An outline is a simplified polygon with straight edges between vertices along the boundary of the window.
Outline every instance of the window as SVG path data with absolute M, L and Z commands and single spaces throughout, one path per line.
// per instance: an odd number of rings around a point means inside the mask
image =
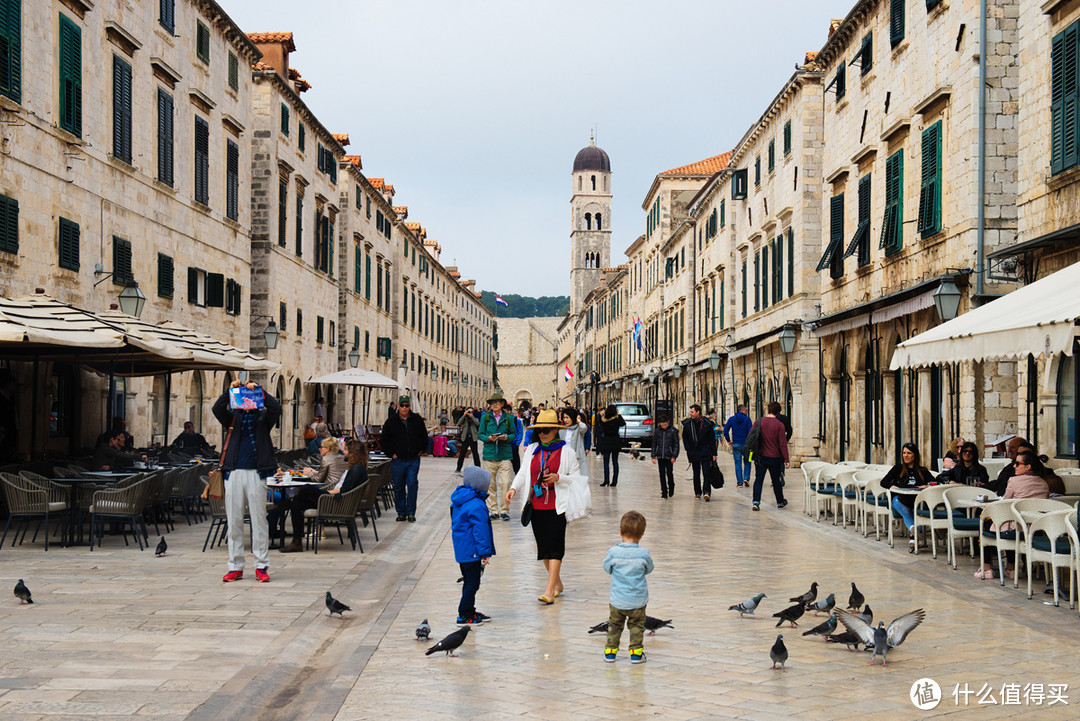
M 926 0 L 926 8 L 928 12 L 934 9 L 941 4 L 941 0 Z
M 843 61 L 842 61 L 838 67 L 833 82 L 837 103 L 846 95 L 846 66 Z
M 113 137 L 112 156 L 124 162 L 130 164 L 132 160 L 131 138 L 132 134 L 132 70 L 131 65 L 114 54 L 113 59 Z
M 208 27 L 200 21 L 197 21 L 196 46 L 196 53 L 199 60 L 208 65 L 210 61 L 210 33 Z
M 371 219 L 371 199 L 369 196 L 365 196 L 365 212 L 367 219 Z
M 760 300 L 760 251 L 754 254 L 754 311 L 757 312 L 761 309 Z
M 280 132 L 288 138 L 289 132 L 289 119 L 290 115 L 288 106 L 283 102 L 280 106 Z
M 377 337 L 377 357 L 382 357 L 388 359 L 392 358 L 391 343 L 391 338 L 387 337 Z
M 231 50 L 228 54 L 228 84 L 231 89 L 238 92 L 239 84 L 239 62 L 237 56 Z
M 281 334 L 285 333 L 287 321 L 287 303 L 279 301 L 279 318 L 278 329 Z
M 157 180 L 172 188 L 174 181 L 173 164 L 173 97 L 160 87 L 157 92 Z
M 112 282 L 116 285 L 126 285 L 133 281 L 132 268 L 132 247 L 130 241 L 114 236 L 113 237 L 113 269 Z
M 303 200 L 303 196 L 298 193 L 296 197 L 295 232 L 295 253 L 296 257 L 302 257 L 302 234 Z
M 755 160 L 755 187 L 760 186 L 761 180 L 761 157 L 757 156 Z
M 226 216 L 233 221 L 238 221 L 239 179 L 239 146 L 231 140 L 227 140 L 226 155 Z
M 918 223 L 918 230 L 922 238 L 928 238 L 941 230 L 941 142 L 942 122 L 938 121 L 923 131 L 921 146 L 921 181 Z
M 794 280 L 795 274 L 794 270 L 795 256 L 793 229 L 789 227 L 787 233 L 788 255 L 788 289 L 787 294 L 789 297 L 794 295 Z
M 1080 82 L 1078 78 L 1078 56 L 1080 52 L 1080 20 L 1053 37 L 1051 55 L 1051 171 L 1055 174 L 1080 164 L 1080 126 L 1077 121 L 1080 110 Z
M 58 234 L 58 259 L 60 267 L 77 272 L 80 268 L 80 228 L 78 224 L 61 217 L 59 221 Z
M 8 97 L 16 103 L 21 103 L 21 0 L 0 0 L 0 94 Z
M 899 150 L 888 158 L 886 165 L 885 195 L 886 205 L 882 228 L 880 247 L 885 250 L 887 255 L 899 251 L 902 247 L 903 215 L 903 151 Z
M 335 321 L 330 320 L 328 324 L 329 328 L 328 333 L 329 333 L 328 342 L 329 346 L 336 347 L 336 326 Z
M 354 266 L 353 291 L 358 294 L 362 293 L 362 283 L 363 255 L 360 246 L 354 246 L 354 251 L 355 255 Z
M 775 167 L 775 139 L 770 139 L 768 146 L 768 170 L 770 173 L 774 171 Z
M 159 0 L 159 22 L 164 29 L 171 35 L 175 33 L 175 0 Z
M 305 151 L 306 128 L 302 122 L 298 122 L 298 134 L 297 141 L 298 149 L 301 153 Z
M 174 262 L 172 257 L 164 254 L 158 253 L 157 260 L 157 296 L 172 299 L 174 294 Z
M 287 216 L 288 194 L 288 182 L 285 180 L 279 180 L 279 187 L 278 229 L 278 246 L 284 248 L 287 244 Z
M 238 315 L 241 313 L 242 299 L 242 288 L 240 284 L 232 279 L 228 279 L 225 283 L 225 312 L 229 315 Z
M 830 199 L 830 241 L 817 266 L 816 270 L 819 272 L 829 267 L 831 278 L 837 278 L 843 276 L 843 257 L 839 252 L 839 247 L 843 240 L 844 202 L 844 194 L 840 193 Z
M 209 126 L 206 120 L 196 116 L 194 132 L 194 193 L 196 201 L 205 205 L 209 205 L 209 191 L 208 187 L 209 177 Z
M 198 306 L 206 306 L 206 271 L 198 268 L 192 267 L 188 269 L 188 302 Z
M 858 189 L 858 223 L 856 231 L 843 256 L 844 260 L 858 252 L 858 267 L 862 267 L 870 263 L 870 247 L 869 240 L 870 236 L 871 182 L 871 173 L 860 179 Z
M 774 303 L 784 299 L 783 286 L 783 235 L 779 235 L 772 243 L 773 267 L 773 297 Z
M 225 279 L 223 274 L 217 273 L 206 273 L 206 307 L 225 307 Z
M 353 348 L 359 350 L 360 340 L 360 330 L 358 326 L 354 326 L 353 343 Z
M 370 352 L 370 331 L 364 331 L 364 353 L 366 354 Z
M 302 335 L 303 325 L 303 315 L 301 309 L 297 309 L 296 314 L 296 333 L 298 337 Z
M 864 38 L 861 47 L 854 60 L 858 62 L 860 66 L 860 75 L 865 76 L 873 66 L 873 46 L 872 33 L 868 33 Z
M 726 224 L 725 209 L 725 199 L 721 199 L 719 207 L 719 227 L 724 228 Z
M 784 124 L 783 131 L 783 153 L 785 157 L 791 154 L 792 146 L 792 131 L 791 120 L 789 120 Z
M 905 38 L 905 0 L 891 0 L 890 17 L 890 38 L 891 46 L 895 48 Z
M 355 184 L 354 191 L 354 203 L 357 211 L 363 211 L 363 196 L 359 184 Z
M 81 29 L 65 15 L 59 14 L 59 49 L 60 127 L 76 136 L 81 137 L 82 123 L 81 62 Z
M 770 260 L 769 247 L 767 243 L 764 243 L 760 251 L 761 263 L 759 283 L 760 287 L 761 303 L 761 309 L 767 309 L 770 304 L 769 285 L 770 287 L 769 276 Z
M 391 310 L 391 298 L 390 291 L 391 285 L 390 280 L 390 268 L 388 264 L 384 269 L 386 290 L 385 299 L 385 309 L 388 314 Z
M 370 301 L 371 297 L 371 257 L 370 253 L 365 253 L 365 299 Z
M 17 254 L 19 249 L 18 236 L 18 225 L 19 205 L 16 199 L 0 195 L 0 252 Z
M 382 308 L 383 306 L 383 280 L 382 282 L 383 275 L 382 275 L 381 267 L 376 269 L 377 303 L 377 307 Z
M 1080 388 L 1080 374 L 1078 374 L 1075 356 L 1061 356 L 1059 364 L 1057 382 L 1058 399 L 1057 406 L 1057 456 L 1077 458 L 1077 430 L 1076 425 L 1077 393 Z

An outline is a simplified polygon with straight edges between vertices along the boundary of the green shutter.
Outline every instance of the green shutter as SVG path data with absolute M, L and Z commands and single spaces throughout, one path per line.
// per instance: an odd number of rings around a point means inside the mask
M 770 139 L 768 146 L 768 170 L 770 173 L 774 171 L 775 167 L 775 139 Z
M 208 27 L 200 21 L 197 21 L 196 46 L 197 58 L 205 64 L 209 64 L 210 58 L 210 35 Z
M 282 334 L 286 332 L 287 318 L 287 303 L 279 301 L 279 326 L 278 330 Z
M 792 131 L 791 120 L 788 120 L 785 124 L 783 130 L 783 153 L 785 157 L 791 153 L 792 147 Z
M 770 257 L 769 246 L 767 242 L 762 244 L 761 253 L 760 283 L 761 309 L 767 309 L 770 304 L 770 297 L 769 293 L 770 285 Z
M 335 266 L 334 257 L 335 244 L 334 223 L 328 217 L 326 223 L 327 228 L 326 232 L 327 238 L 327 251 L 326 255 L 327 259 L 327 274 L 333 279 Z
M 297 309 L 296 314 L 296 333 L 298 337 L 302 335 L 303 323 L 303 317 L 302 310 Z
M 224 307 L 225 293 L 225 279 L 223 274 L 217 273 L 207 273 L 206 278 L 206 307 Z
M 158 253 L 157 266 L 157 294 L 159 297 L 172 298 L 174 294 L 174 265 L 172 257 Z
M 81 58 L 81 29 L 65 15 L 59 14 L 59 74 L 60 96 L 60 127 L 81 138 L 82 125 Z
M 303 123 L 299 121 L 298 126 L 298 136 L 297 140 L 298 148 L 300 152 L 305 152 L 305 147 L 306 129 Z
M 278 246 L 284 248 L 287 244 L 287 216 L 288 194 L 288 185 L 287 181 L 281 180 L 279 184 L 278 234 Z
M 21 0 L 0 0 L 0 93 L 17 103 L 21 103 Z
M 174 150 L 173 143 L 173 97 L 159 87 L 157 95 L 158 116 L 157 121 L 158 181 L 172 188 L 174 181 L 173 166 L 174 168 L 173 157 Z
M 844 194 L 840 193 L 830 199 L 830 241 L 816 267 L 818 272 L 831 268 L 833 277 L 839 277 L 842 273 L 842 257 L 839 264 L 835 262 L 839 247 L 843 240 L 844 202 Z M 836 272 L 839 265 L 839 274 Z
M 864 38 L 859 53 L 861 75 L 865 75 L 869 72 L 873 65 L 873 46 L 872 33 L 868 33 Z
M 886 207 L 883 221 L 880 247 L 890 254 L 902 249 L 903 211 L 903 151 L 899 150 L 887 159 L 886 166 Z
M 773 242 L 774 280 L 773 278 L 774 298 L 774 302 L 778 302 L 783 299 L 783 236 L 781 233 Z
M 239 147 L 235 142 L 227 139 L 226 156 L 226 216 L 233 221 L 238 221 L 239 187 Z
M 362 293 L 363 255 L 360 246 L 354 246 L 355 257 L 354 262 L 354 279 L 353 288 L 354 292 L 358 294 Z
M 58 261 L 60 267 L 77 272 L 80 268 L 80 228 L 78 224 L 64 218 L 59 218 L 59 236 Z
M 112 282 L 117 285 L 126 285 L 133 280 L 132 269 L 132 247 L 130 241 L 114 236 L 113 237 L 113 271 Z
M 198 269 L 193 267 L 188 267 L 188 274 L 187 282 L 188 290 L 188 299 L 189 303 L 198 304 L 199 294 L 199 282 L 200 278 Z
M 795 254 L 793 230 L 790 226 L 787 232 L 788 256 L 788 296 L 794 296 L 794 274 Z
M 316 343 L 324 343 L 324 319 L 322 315 L 317 316 L 316 325 Z
M 16 199 L 5 196 L 0 196 L 0 252 L 17 254 L 19 249 L 18 236 L 18 221 L 19 207 Z
M 923 131 L 921 147 L 921 181 L 918 223 L 918 230 L 923 238 L 929 237 L 941 230 L 941 140 L 942 122 L 938 121 Z
M 1080 108 L 1080 79 L 1078 75 L 1078 55 L 1080 51 L 1080 21 L 1077 21 L 1053 38 L 1051 56 L 1051 169 L 1053 174 L 1080 164 L 1080 149 L 1078 119 Z
M 302 234 L 303 228 L 302 220 L 303 214 L 303 198 L 299 193 L 296 197 L 295 230 L 295 253 L 296 257 L 302 257 L 303 243 L 303 238 Z
M 726 223 L 725 214 L 725 199 L 721 199 L 719 209 L 719 227 L 724 228 Z
M 760 186 L 761 180 L 761 159 L 758 155 L 755 160 L 755 187 Z
M 159 0 L 159 21 L 163 28 L 167 30 L 170 35 L 175 34 L 175 0 Z
M 206 120 L 196 116 L 194 131 L 194 190 L 195 200 L 205 205 L 209 205 L 209 194 L 208 190 L 209 178 L 209 126 Z
M 858 225 L 855 233 L 843 256 L 845 259 L 858 252 L 858 263 L 860 267 L 869 262 L 869 237 L 871 186 L 871 176 L 869 173 L 860 179 L 858 189 Z
M 230 51 L 228 55 L 228 85 L 234 90 L 238 90 L 239 84 L 239 66 L 238 57 Z
M 289 134 L 289 107 L 283 102 L 280 107 L 280 127 L 281 133 L 287 137 Z
M 834 80 L 836 99 L 838 101 L 846 95 L 846 66 L 841 58 L 841 62 L 837 69 Z
M 371 258 L 370 253 L 365 253 L 365 299 L 370 301 L 371 297 Z
M 891 0 L 890 17 L 890 40 L 893 47 L 900 43 L 905 37 L 905 0 Z

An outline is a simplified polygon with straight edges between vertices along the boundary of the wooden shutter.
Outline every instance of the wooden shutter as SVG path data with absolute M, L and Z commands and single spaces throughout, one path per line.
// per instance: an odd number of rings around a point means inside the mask
M 174 265 L 172 257 L 158 253 L 157 266 L 157 278 L 158 296 L 168 298 L 173 298 L 174 292 Z
M 199 289 L 200 275 L 198 268 L 189 267 L 187 283 L 188 287 L 188 303 L 199 304 L 200 288 Z
M 858 263 L 860 267 L 869 262 L 869 235 L 871 188 L 871 176 L 869 173 L 860 179 L 858 189 L 858 225 L 856 231 L 843 256 L 845 259 L 858 252 Z
M 323 145 L 320 143 L 318 144 L 317 163 L 317 167 L 320 172 L 325 172 L 325 150 Z
M 866 75 L 873 66 L 873 46 L 872 33 L 868 33 L 864 38 L 859 54 L 861 75 Z
M 132 82 L 131 65 L 116 55 L 113 55 L 113 144 L 112 153 L 114 157 L 127 163 L 131 164 L 131 130 L 132 108 L 131 86 Z
M 760 283 L 761 305 L 761 309 L 767 309 L 770 304 L 770 282 L 769 278 L 770 274 L 770 254 L 768 242 L 762 244 L 761 253 Z
M 295 228 L 295 253 L 296 257 L 302 257 L 303 244 L 302 235 L 303 226 L 302 222 L 303 212 L 303 197 L 297 194 L 296 201 Z
M 297 137 L 298 148 L 300 152 L 305 152 L 306 129 L 303 123 L 299 121 L 298 126 L 298 139 Z
M 158 116 L 157 121 L 158 181 L 172 188 L 174 181 L 174 146 L 173 129 L 174 125 L 173 110 L 173 97 L 160 87 L 157 94 L 157 102 Z
M 887 254 L 894 252 L 902 248 L 903 206 L 902 181 L 903 173 L 903 155 L 901 149 L 888 158 L 886 165 L 886 207 L 883 222 L 880 247 L 886 250 Z
M 127 285 L 129 281 L 133 280 L 132 273 L 132 247 L 130 241 L 114 236 L 113 237 L 113 275 L 112 280 L 115 285 Z
M 226 214 L 230 220 L 238 221 L 239 181 L 239 146 L 231 140 L 227 140 L 226 157 L 226 189 L 227 193 Z
M 210 35 L 208 27 L 200 21 L 197 21 L 197 40 L 196 45 L 197 57 L 205 64 L 209 64 L 210 56 Z
M 159 0 L 159 23 L 171 34 L 175 34 L 175 0 Z
M 834 80 L 836 99 L 838 101 L 846 95 L 846 65 L 842 61 L 837 69 Z
M 755 253 L 754 260 L 754 311 L 756 312 L 760 310 L 760 277 L 759 273 L 760 267 L 760 253 Z
M 755 186 L 759 186 L 761 181 L 761 159 L 758 155 L 755 160 Z
M 906 0 L 891 0 L 890 17 L 890 40 L 893 47 L 900 43 L 905 37 L 905 4 Z
M 384 270 L 386 291 L 385 296 L 385 308 L 387 313 L 391 313 L 391 280 L 389 266 L 388 264 Z
M 285 333 L 287 324 L 287 303 L 279 301 L 279 333 Z
M 794 296 L 794 279 L 795 275 L 794 271 L 795 255 L 793 229 L 789 227 L 787 232 L 788 254 L 788 296 Z
M 316 343 L 323 343 L 325 338 L 324 327 L 324 317 L 320 315 L 321 316 L 317 316 L 316 327 Z
M 785 156 L 790 155 L 792 148 L 792 129 L 791 122 L 789 119 L 785 124 L 783 130 L 783 152 Z
M 65 15 L 60 14 L 59 27 L 59 49 L 60 109 L 60 124 L 61 128 L 81 138 L 82 122 L 81 62 L 81 29 Z
M 296 333 L 298 337 L 302 335 L 303 323 L 303 315 L 301 309 L 297 309 L 296 314 Z
M 768 171 L 771 173 L 775 168 L 775 139 L 770 139 L 768 146 Z
M 921 146 L 921 182 L 918 221 L 918 230 L 923 238 L 929 237 L 940 230 L 941 167 L 941 120 L 923 131 Z
M 778 302 L 784 298 L 783 287 L 783 236 L 782 234 L 773 240 L 773 250 L 774 272 L 773 284 L 774 302 Z
M 225 279 L 223 274 L 217 273 L 207 273 L 206 278 L 206 307 L 224 307 L 225 295 Z
M 280 132 L 287 137 L 289 134 L 289 107 L 283 102 L 280 106 Z
M 331 219 L 327 218 L 326 223 L 326 255 L 327 273 L 333 279 L 335 266 L 334 257 L 335 256 L 334 249 L 335 240 L 334 227 L 334 223 Z
M 237 56 L 233 53 L 229 51 L 228 60 L 228 82 L 230 87 L 234 90 L 238 90 L 239 84 L 239 64 Z
M 370 253 L 365 253 L 365 299 L 370 301 L 371 297 L 371 260 Z
M 194 164 L 195 200 L 205 205 L 209 205 L 208 179 L 209 175 L 209 126 L 206 120 L 196 116 L 194 134 Z
M 7 96 L 16 103 L 21 103 L 21 0 L 0 0 L 0 94 Z
M 73 271 L 78 271 L 80 267 L 80 228 L 78 224 L 64 218 L 59 219 L 59 266 Z
M 288 193 L 288 182 L 283 180 L 279 182 L 278 243 L 279 247 L 286 247 L 287 243 L 287 215 Z
M 830 199 L 830 241 L 816 268 L 819 273 L 829 267 L 832 272 L 832 277 L 839 277 L 842 273 L 842 257 L 839 264 L 834 262 L 839 246 L 843 239 L 844 203 L 844 194 L 840 193 Z M 837 265 L 839 265 L 839 274 L 837 274 Z
M 18 223 L 19 207 L 16 199 L 5 196 L 0 196 L 0 252 L 17 254 L 19 249 L 18 236 Z

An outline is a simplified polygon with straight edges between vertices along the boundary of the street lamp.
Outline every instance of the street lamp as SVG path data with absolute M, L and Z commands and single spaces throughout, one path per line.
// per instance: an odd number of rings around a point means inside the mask
M 352 349 L 348 355 L 349 363 L 352 368 L 357 368 L 360 357 L 360 354 L 355 344 Z
M 786 355 L 791 353 L 794 349 L 796 341 L 796 334 L 790 326 L 786 325 L 785 326 L 779 335 L 779 341 L 781 349 Z
M 933 293 L 934 305 L 940 319 L 945 322 L 949 321 L 957 317 L 962 294 L 952 276 L 948 276 L 943 279 L 938 287 Z
M 275 323 L 272 316 L 266 315 L 256 315 L 251 318 L 252 325 L 256 321 L 265 318 L 270 319 L 263 334 L 267 349 L 270 350 L 276 349 L 280 335 L 280 332 Z
M 677 379 L 681 377 L 682 371 L 682 367 L 677 361 L 672 370 L 673 376 Z
M 119 295 L 119 305 L 122 312 L 136 318 L 140 318 L 146 301 L 146 297 L 141 291 L 137 282 L 130 278 Z
M 721 360 L 720 353 L 714 348 L 708 358 L 708 363 L 711 370 L 716 371 L 719 367 Z

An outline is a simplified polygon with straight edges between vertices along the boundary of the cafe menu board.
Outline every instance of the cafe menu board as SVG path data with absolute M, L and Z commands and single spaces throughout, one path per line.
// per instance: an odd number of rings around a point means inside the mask
M 253 390 L 248 389 L 245 385 L 238 387 L 229 389 L 230 408 L 234 410 L 258 410 L 264 408 L 264 399 L 262 387 L 257 387 Z

